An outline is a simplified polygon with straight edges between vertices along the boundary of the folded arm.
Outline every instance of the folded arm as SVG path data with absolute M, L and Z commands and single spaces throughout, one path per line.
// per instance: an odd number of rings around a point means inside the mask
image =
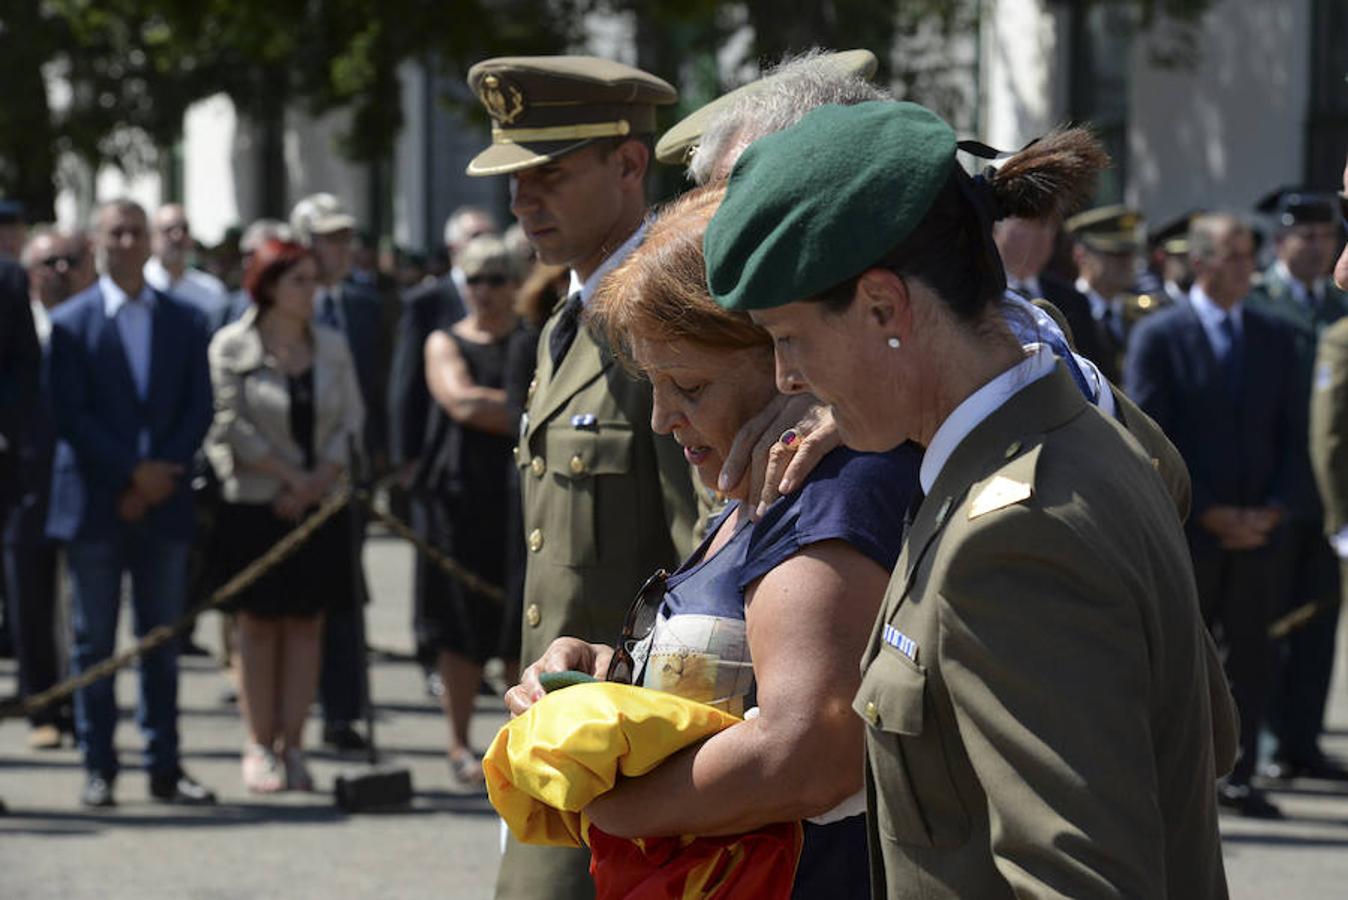
M 510 411 L 505 389 L 480 386 L 474 382 L 466 362 L 452 338 L 445 331 L 436 330 L 428 337 L 425 346 L 425 363 L 427 382 L 432 396 L 451 418 L 465 426 L 500 435 L 509 435 L 515 432 L 517 424 Z
M 858 661 L 890 575 L 877 564 L 840 540 L 811 545 L 761 578 L 749 591 L 746 615 L 760 714 L 672 757 L 650 774 L 621 783 L 586 809 L 599 829 L 623 837 L 689 834 L 733 834 L 771 823 L 821 814 L 857 791 L 862 783 L 863 726 L 850 707 L 859 683 Z

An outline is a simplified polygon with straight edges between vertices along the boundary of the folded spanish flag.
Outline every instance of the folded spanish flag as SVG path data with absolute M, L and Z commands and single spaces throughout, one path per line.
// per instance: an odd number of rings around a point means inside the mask
M 483 760 L 490 800 L 517 839 L 525 843 L 576 847 L 589 843 L 598 900 L 636 900 L 749 897 L 789 899 L 803 838 L 799 823 L 779 823 L 747 834 L 719 837 L 684 836 L 627 840 L 607 835 L 588 822 L 579 811 L 614 786 L 618 776 L 637 777 L 654 769 L 668 756 L 741 720 L 707 705 L 671 694 L 632 686 L 601 682 L 577 685 L 549 694 L 501 729 Z

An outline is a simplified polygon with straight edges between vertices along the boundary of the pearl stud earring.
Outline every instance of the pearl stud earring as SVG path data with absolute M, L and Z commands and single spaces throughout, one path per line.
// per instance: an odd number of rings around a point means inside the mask
M 890 337 L 887 341 L 889 347 L 894 349 L 898 349 L 901 345 L 901 340 L 897 337 Z

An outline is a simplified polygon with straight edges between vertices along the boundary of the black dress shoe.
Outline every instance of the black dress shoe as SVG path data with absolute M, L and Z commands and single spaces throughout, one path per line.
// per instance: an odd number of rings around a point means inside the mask
M 216 803 L 216 794 L 178 768 L 172 772 L 160 774 L 150 774 L 149 793 L 151 798 L 162 802 L 189 805 L 212 805 Z
M 1247 784 L 1221 784 L 1217 790 L 1217 799 L 1219 806 L 1233 811 L 1244 817 L 1271 820 L 1284 819 L 1283 813 L 1263 792 Z
M 80 800 L 82 805 L 92 808 L 108 808 L 116 805 L 113 793 L 113 777 L 96 772 L 91 772 L 88 776 Z
M 331 748 L 341 752 L 353 752 L 366 750 L 368 746 L 366 739 L 348 722 L 326 724 L 323 730 L 323 743 Z

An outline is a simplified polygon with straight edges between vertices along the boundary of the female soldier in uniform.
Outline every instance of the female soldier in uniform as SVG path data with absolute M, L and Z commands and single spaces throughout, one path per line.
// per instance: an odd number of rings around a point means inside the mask
M 970 179 L 955 162 L 955 133 L 938 116 L 912 103 L 879 102 L 815 109 L 796 126 L 753 143 L 737 163 L 704 242 L 709 286 L 722 306 L 752 313 L 775 338 L 779 389 L 808 390 L 831 405 L 843 439 L 853 449 L 883 451 L 909 440 L 924 446 L 920 502 L 864 658 L 854 709 L 867 723 L 866 753 L 873 894 L 878 897 L 1219 897 L 1225 894 L 1213 781 L 1231 748 L 1213 744 L 1229 708 L 1224 685 L 1209 682 L 1208 650 L 1181 526 L 1153 465 L 1117 423 L 1090 407 L 1046 347 L 1021 347 L 996 309 L 1005 279 L 990 233 L 998 214 L 1038 218 L 1080 197 L 1094 174 L 1080 131 L 1021 151 L 990 178 Z

